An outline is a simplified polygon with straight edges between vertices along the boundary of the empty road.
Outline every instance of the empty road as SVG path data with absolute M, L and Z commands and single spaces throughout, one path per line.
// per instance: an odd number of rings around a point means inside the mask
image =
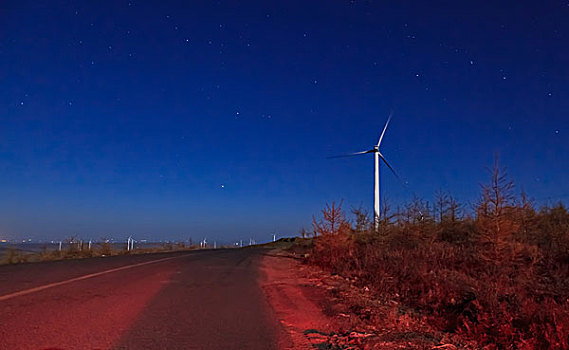
M 259 262 L 264 251 L 257 249 L 222 250 L 98 258 L 5 266 L 0 266 L 0 349 L 51 349 L 275 349 L 282 347 L 285 336 L 259 285 Z

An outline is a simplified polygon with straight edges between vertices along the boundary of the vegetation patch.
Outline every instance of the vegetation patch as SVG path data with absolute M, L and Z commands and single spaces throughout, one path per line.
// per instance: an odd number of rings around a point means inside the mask
M 431 343 L 452 343 L 462 348 L 499 349 L 569 349 L 569 213 L 563 204 L 537 209 L 524 193 L 515 196 L 513 183 L 496 162 L 488 185 L 482 186 L 481 197 L 469 213 L 448 194 L 439 191 L 433 204 L 418 198 L 405 207 L 392 212 L 386 208 L 376 230 L 373 220 L 361 209 L 352 210 L 353 218 L 349 219 L 339 203 L 328 204 L 320 217 L 314 219 L 313 246 L 306 261 L 348 279 L 371 296 L 380 306 L 370 308 L 365 305 L 353 308 L 352 312 L 374 324 L 377 329 L 396 330 L 391 336 L 407 334 L 430 334 Z
M 47 249 L 46 245 L 41 251 L 37 252 L 24 251 L 14 248 L 8 248 L 4 253 L 0 261 L 0 265 L 5 264 L 13 264 L 71 259 L 125 255 L 146 254 L 166 252 L 193 250 L 200 248 L 196 245 L 187 245 L 183 242 L 171 243 L 163 243 L 154 247 L 129 250 L 125 247 L 119 248 L 109 241 L 105 239 L 90 245 L 80 240 L 74 236 L 67 239 L 61 250 L 57 249 Z

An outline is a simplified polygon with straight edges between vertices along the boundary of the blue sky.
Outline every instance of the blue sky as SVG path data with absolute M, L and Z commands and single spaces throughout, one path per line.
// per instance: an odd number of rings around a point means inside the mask
M 382 152 L 410 186 L 407 191 L 388 172 L 383 173 L 384 194 L 394 206 L 416 195 L 429 200 L 440 187 L 467 204 L 475 201 L 496 152 L 516 183 L 540 204 L 569 198 L 566 176 L 569 172 L 569 97 L 569 7 L 565 1 L 536 2 L 510 1 L 495 3 L 370 1 L 196 2 L 174 1 L 115 1 L 106 3 L 59 1 L 4 1 L 0 7 L 0 234 L 12 238 L 58 239 L 76 233 L 84 237 L 139 235 L 153 239 L 179 239 L 204 236 L 229 240 L 253 237 L 268 239 L 272 233 L 289 234 L 310 226 L 311 219 L 328 201 L 344 199 L 344 207 L 372 206 L 373 157 L 369 156 L 329 160 L 330 155 L 367 149 L 375 143 L 391 109 L 395 113 L 382 147 Z

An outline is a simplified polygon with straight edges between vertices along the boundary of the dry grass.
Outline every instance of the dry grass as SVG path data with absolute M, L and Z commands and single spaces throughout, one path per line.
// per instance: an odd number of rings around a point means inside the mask
M 125 248 L 116 248 L 112 243 L 105 241 L 94 243 L 90 250 L 87 244 L 81 243 L 70 239 L 66 244 L 65 249 L 60 250 L 50 250 L 45 247 L 39 252 L 25 252 L 15 248 L 8 248 L 0 261 L 0 265 L 5 264 L 15 264 L 31 262 L 38 262 L 96 257 L 123 255 L 146 254 L 179 251 L 193 250 L 198 248 L 195 246 L 186 246 L 183 242 L 177 243 L 165 243 L 160 246 L 148 248 L 139 248 L 129 251 Z
M 353 280 L 362 288 L 369 288 L 380 305 L 393 305 L 381 311 L 384 317 L 374 320 L 382 330 L 389 324 L 401 334 L 402 326 L 409 332 L 420 331 L 435 335 L 456 345 L 475 344 L 476 349 L 569 349 L 569 214 L 563 205 L 535 210 L 523 194 L 521 199 L 511 195 L 512 185 L 494 171 L 491 186 L 483 188 L 482 198 L 473 217 L 448 216 L 448 206 L 442 205 L 441 216 L 429 209 L 429 204 L 423 201 L 416 201 L 383 222 L 379 231 L 354 226 L 348 231 L 344 226 L 350 224 L 336 205 L 327 206 L 315 230 L 320 236 L 316 238 L 308 261 L 332 272 Z M 334 226 L 342 229 L 330 230 L 331 224 L 324 225 L 330 216 L 335 218 Z M 333 216 L 329 211 L 334 208 Z

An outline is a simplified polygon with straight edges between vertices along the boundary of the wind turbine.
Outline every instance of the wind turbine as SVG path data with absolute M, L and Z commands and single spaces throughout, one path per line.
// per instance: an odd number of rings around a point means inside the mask
M 377 144 L 372 149 L 364 151 L 329 157 L 331 158 L 335 158 L 356 156 L 370 153 L 374 154 L 375 165 L 374 184 L 374 222 L 376 231 L 379 227 L 379 224 L 381 216 L 382 206 L 381 185 L 380 180 L 380 170 L 381 162 L 382 160 L 385 164 L 395 176 L 396 178 L 400 180 L 400 178 L 392 167 L 387 161 L 379 149 L 381 144 L 387 128 L 390 122 L 392 116 L 392 112 L 389 116 L 387 121 L 380 136 Z

